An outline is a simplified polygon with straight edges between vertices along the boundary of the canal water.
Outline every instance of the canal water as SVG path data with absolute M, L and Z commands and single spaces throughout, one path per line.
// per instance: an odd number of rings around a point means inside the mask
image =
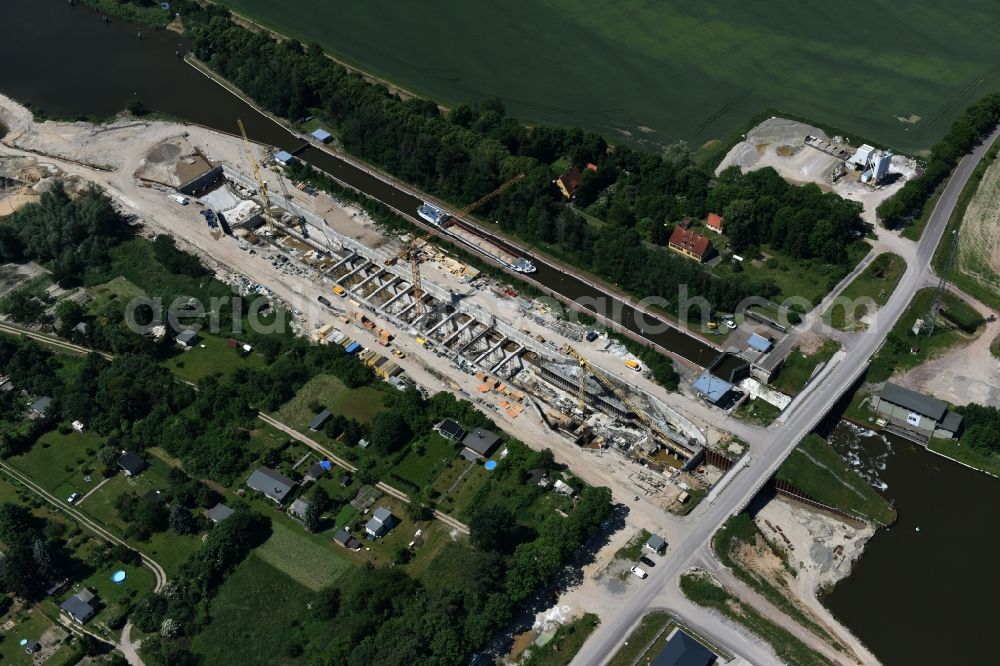
M 56 0 L 4 0 L 0 25 L 0 61 L 9 64 L 0 70 L 0 91 L 58 116 L 73 117 L 84 115 L 109 116 L 122 109 L 130 98 L 137 97 L 149 108 L 225 132 L 236 133 L 236 117 L 242 118 L 251 139 L 290 151 L 299 147 L 302 142 L 194 69 L 179 57 L 190 49 L 190 42 L 173 32 L 144 29 L 140 40 L 138 27 L 114 20 L 105 24 L 100 15 L 88 9 Z M 636 334 L 703 367 L 716 356 L 716 351 L 709 345 L 651 317 L 640 320 L 632 307 L 614 298 L 599 298 L 599 292 L 582 280 L 536 257 L 532 257 L 537 269 L 532 279 L 572 300 L 584 299 L 585 306 L 623 325 Z M 300 158 L 377 199 L 404 212 L 415 212 L 419 199 L 321 150 L 310 148 L 298 154 Z M 494 238 L 518 256 L 526 254 Z
M 850 576 L 822 600 L 886 665 L 990 663 L 996 647 L 996 604 L 1000 594 L 1000 537 L 997 512 L 1000 507 L 1000 481 L 939 456 L 901 437 L 885 436 L 841 421 L 830 434 L 830 441 L 841 454 L 893 503 L 898 511 L 898 521 L 890 528 L 877 531 Z

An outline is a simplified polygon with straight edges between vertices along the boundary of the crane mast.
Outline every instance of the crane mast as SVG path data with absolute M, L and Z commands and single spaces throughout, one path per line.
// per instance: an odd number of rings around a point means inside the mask
M 409 260 L 411 269 L 415 316 L 419 317 L 423 312 L 422 295 L 423 297 L 420 272 L 421 253 L 420 249 L 435 232 L 431 231 L 413 241 L 395 256 L 391 257 L 384 262 L 387 266 L 392 265 L 401 260 Z M 525 173 L 520 173 L 502 184 L 495 190 L 463 208 L 451 217 L 460 220 L 473 211 L 505 192 L 511 187 L 525 178 Z
M 270 202 L 267 187 L 261 174 L 259 165 L 253 154 L 251 145 L 241 119 L 237 117 L 237 122 L 241 132 L 242 137 L 244 141 L 247 154 L 250 162 L 254 177 L 257 183 L 264 215 L 269 230 L 273 233 L 274 229 L 274 222 L 270 210 Z
M 580 380 L 578 398 L 580 408 L 583 412 L 585 396 L 585 380 L 588 372 L 607 389 L 613 393 L 645 426 L 666 445 L 672 440 L 656 423 L 626 397 L 622 391 L 593 366 L 569 344 L 564 346 L 563 351 L 576 360 L 580 367 Z

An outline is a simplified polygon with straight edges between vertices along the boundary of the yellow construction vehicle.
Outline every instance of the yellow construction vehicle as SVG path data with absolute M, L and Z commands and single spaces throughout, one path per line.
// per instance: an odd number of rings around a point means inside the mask
M 260 168 L 253 154 L 251 146 L 241 119 L 237 117 L 237 122 L 242 135 L 255 180 L 256 180 L 261 199 L 261 204 L 263 208 L 263 213 L 269 230 L 274 233 L 274 222 L 270 210 L 270 202 L 267 187 L 261 175 Z
M 430 231 L 412 242 L 398 254 L 386 260 L 385 265 L 392 265 L 401 260 L 410 260 L 412 280 L 415 316 L 419 317 L 423 312 L 421 280 L 420 271 L 421 249 L 430 237 L 434 235 L 434 231 Z M 460 210 L 451 217 L 457 220 L 461 220 L 473 211 L 501 194 L 520 181 L 525 178 L 525 174 L 521 173 L 505 182 L 495 190 Z

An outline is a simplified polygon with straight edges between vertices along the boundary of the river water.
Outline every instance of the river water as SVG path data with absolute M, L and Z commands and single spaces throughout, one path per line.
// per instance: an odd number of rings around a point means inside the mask
M 887 664 L 948 664 L 991 661 L 993 603 L 1000 595 L 996 568 L 1000 562 L 996 512 L 1000 502 L 1000 481 L 962 467 L 897 438 L 885 439 L 841 423 L 831 430 L 833 444 L 895 502 L 900 522 L 874 536 L 853 574 L 824 599 L 829 608 Z M 172 32 L 146 30 L 140 41 L 136 27 L 116 22 L 104 24 L 98 14 L 57 0 L 3 0 L 0 18 L 0 92 L 60 116 L 112 115 L 136 95 L 150 108 L 229 133 L 236 133 L 235 119 L 241 116 L 252 139 L 291 151 L 301 142 L 182 61 L 176 53 L 186 51 L 190 44 Z M 324 152 L 310 148 L 300 157 L 400 210 L 415 211 L 417 199 Z M 537 281 L 571 298 L 597 295 L 586 283 L 535 258 Z M 673 330 L 647 338 L 703 366 L 715 356 L 709 346 Z M 631 309 L 617 302 L 622 322 L 638 332 Z
M 841 421 L 829 435 L 832 445 L 895 504 L 899 521 L 875 534 L 850 576 L 823 599 L 825 605 L 861 639 L 887 665 L 990 663 L 995 648 L 996 604 L 1000 594 L 1000 538 L 997 511 L 1000 506 L 1000 481 L 930 452 L 902 438 L 874 433 Z
M 252 139 L 293 152 L 302 142 L 184 62 L 180 56 L 191 48 L 189 41 L 172 32 L 145 29 L 140 40 L 138 27 L 112 20 L 106 24 L 96 12 L 56 0 L 3 0 L 0 28 L 0 61 L 8 65 L 0 69 L 0 91 L 57 116 L 109 116 L 122 109 L 130 98 L 137 97 L 149 108 L 228 133 L 236 133 L 236 118 L 241 116 Z M 700 366 L 707 365 L 718 353 L 709 345 L 651 317 L 640 320 L 633 308 L 617 299 L 605 297 L 582 280 L 537 257 L 532 257 L 538 271 L 531 276 L 541 285 L 616 321 L 641 337 Z M 413 214 L 420 200 L 323 151 L 311 147 L 297 156 L 396 209 Z M 507 245 L 507 249 L 520 256 L 527 253 Z

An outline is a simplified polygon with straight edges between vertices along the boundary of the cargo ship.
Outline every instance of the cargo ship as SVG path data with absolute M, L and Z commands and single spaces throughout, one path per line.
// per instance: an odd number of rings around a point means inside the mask
M 417 210 L 418 216 L 438 228 L 446 234 L 477 251 L 520 273 L 528 274 L 536 272 L 536 268 L 530 260 L 515 255 L 479 235 L 473 230 L 459 221 L 453 219 L 448 212 L 425 201 Z

